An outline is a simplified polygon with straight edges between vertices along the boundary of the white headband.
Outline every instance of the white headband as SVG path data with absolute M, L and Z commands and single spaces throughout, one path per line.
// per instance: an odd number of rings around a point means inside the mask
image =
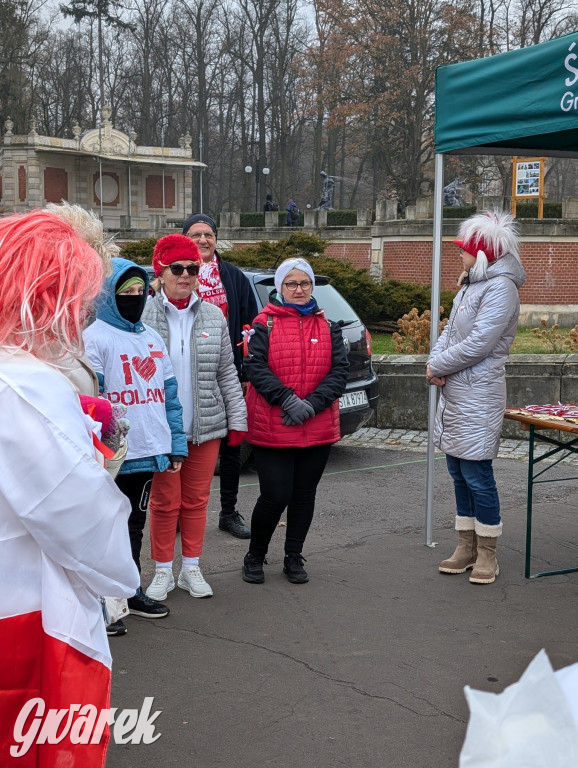
M 281 294 L 283 282 L 288 273 L 295 269 L 305 272 L 310 278 L 312 282 L 312 291 L 315 287 L 315 280 L 313 271 L 309 263 L 304 258 L 292 258 L 284 261 L 277 269 L 275 273 L 274 283 L 278 294 Z

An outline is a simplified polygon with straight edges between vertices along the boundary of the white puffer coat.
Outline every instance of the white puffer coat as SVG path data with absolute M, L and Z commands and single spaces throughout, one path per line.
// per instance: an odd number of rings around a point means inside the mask
M 430 354 L 428 365 L 435 376 L 447 378 L 438 403 L 434 432 L 434 444 L 445 453 L 460 458 L 471 460 L 493 459 L 497 456 L 506 400 L 505 364 L 516 332 L 519 313 L 518 289 L 525 281 L 525 270 L 515 256 L 508 254 L 488 266 L 487 277 L 463 286 L 455 298 L 449 321 Z

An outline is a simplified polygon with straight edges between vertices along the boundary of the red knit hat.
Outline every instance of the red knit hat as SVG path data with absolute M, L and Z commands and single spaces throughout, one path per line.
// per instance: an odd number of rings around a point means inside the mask
M 483 237 L 478 240 L 472 240 L 468 241 L 458 240 L 454 240 L 453 243 L 457 245 L 462 249 L 471 255 L 477 258 L 478 251 L 482 250 L 486 255 L 488 262 L 492 262 L 496 260 L 491 244 L 485 241 Z
M 198 247 L 194 241 L 185 235 L 175 233 L 167 235 L 161 238 L 156 242 L 153 253 L 152 264 L 156 276 L 159 277 L 165 268 L 175 262 L 181 260 L 202 263 L 202 258 Z
M 458 232 L 458 239 L 453 242 L 477 259 L 480 250 L 489 264 L 502 258 L 505 254 L 510 254 L 519 260 L 519 239 L 515 219 L 510 213 L 496 209 L 478 213 L 462 222 Z

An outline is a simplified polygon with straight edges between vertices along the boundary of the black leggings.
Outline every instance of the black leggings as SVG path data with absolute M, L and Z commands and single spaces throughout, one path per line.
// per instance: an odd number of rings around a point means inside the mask
M 153 472 L 136 472 L 138 473 L 121 474 L 117 475 L 116 482 L 121 492 L 127 496 L 131 505 L 131 513 L 128 520 L 128 526 L 132 557 L 140 573 L 140 556 L 142 545 L 143 533 L 146 521 L 146 515 L 151 482 L 153 476 Z
M 321 478 L 329 456 L 331 444 L 303 448 L 276 449 L 271 447 L 253 446 L 253 452 L 257 468 L 260 486 L 260 494 L 253 511 L 251 522 L 251 540 L 249 549 L 252 554 L 264 556 L 267 552 L 270 541 L 283 512 L 287 507 L 287 523 L 285 545 L 285 552 L 301 553 L 303 545 L 313 519 L 317 486 Z

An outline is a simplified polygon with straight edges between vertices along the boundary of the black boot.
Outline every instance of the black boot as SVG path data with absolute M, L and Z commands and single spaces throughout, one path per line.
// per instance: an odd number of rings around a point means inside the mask
M 249 552 L 245 555 L 243 567 L 243 580 L 250 583 L 263 583 L 265 579 L 263 565 L 268 563 L 264 556 L 258 555 Z
M 244 523 L 244 517 L 237 511 L 235 510 L 231 513 L 225 513 L 221 512 L 219 516 L 219 522 L 218 526 L 220 530 L 225 531 L 237 538 L 244 539 L 249 539 L 251 536 L 250 528 Z
M 284 561 L 284 566 L 283 570 L 290 582 L 298 584 L 308 582 L 309 578 L 307 573 L 303 567 L 303 562 L 307 562 L 301 553 L 291 553 L 289 552 L 285 554 Z

